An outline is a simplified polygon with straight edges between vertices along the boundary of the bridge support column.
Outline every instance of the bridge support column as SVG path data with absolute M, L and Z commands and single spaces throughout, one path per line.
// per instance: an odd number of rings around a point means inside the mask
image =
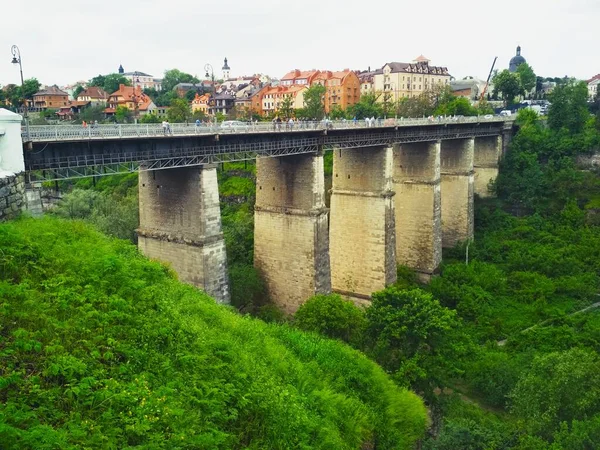
M 474 226 L 474 174 L 473 170 L 474 138 L 458 139 L 445 140 L 441 142 L 441 185 L 442 247 L 453 247 L 460 242 L 472 239 Z
M 372 292 L 380 290 L 396 281 L 395 208 L 392 189 L 393 151 L 392 147 L 372 147 L 344 150 L 334 150 L 333 167 L 333 185 L 331 198 L 330 241 L 331 271 L 332 290 L 352 297 L 368 299 Z
M 328 211 L 325 204 L 323 156 L 322 154 L 307 154 L 279 157 L 258 157 L 256 163 L 257 186 L 255 210 L 254 253 L 254 264 L 264 278 L 270 298 L 287 313 L 292 313 L 311 296 L 321 293 L 329 293 L 331 289 L 328 231 Z
M 491 181 L 495 180 L 498 174 L 498 166 L 503 150 L 503 140 L 501 136 L 490 136 L 488 137 L 479 137 L 475 138 L 474 151 L 474 169 L 475 173 L 474 180 L 474 192 L 481 198 L 491 197 L 492 195 L 488 188 Z
M 394 146 L 394 181 L 396 216 L 396 256 L 398 264 L 405 265 L 415 270 L 422 281 L 429 281 L 430 277 L 437 269 L 441 260 L 441 246 L 442 242 L 441 225 L 440 157 L 440 141 L 405 144 Z
M 151 258 L 170 263 L 181 281 L 192 284 L 202 289 L 221 303 L 229 303 L 230 297 L 228 281 L 226 250 L 222 232 L 216 166 L 193 167 L 139 172 L 139 190 L 140 224 L 138 231 L 138 246 L 141 252 Z

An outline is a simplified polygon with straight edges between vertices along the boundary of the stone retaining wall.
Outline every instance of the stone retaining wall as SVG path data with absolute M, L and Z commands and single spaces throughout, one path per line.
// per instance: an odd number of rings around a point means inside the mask
M 24 177 L 21 173 L 20 175 L 10 175 L 0 177 L 0 221 L 8 220 L 17 217 L 22 211 L 26 209 L 25 184 Z

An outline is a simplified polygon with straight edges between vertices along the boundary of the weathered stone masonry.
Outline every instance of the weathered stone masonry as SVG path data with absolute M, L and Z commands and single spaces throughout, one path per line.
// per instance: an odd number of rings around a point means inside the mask
M 205 166 L 164 170 L 148 171 L 141 170 L 139 174 L 139 192 L 140 226 L 138 230 L 138 247 L 146 256 L 170 263 L 182 281 L 198 286 L 221 303 L 229 303 L 230 298 L 225 244 L 222 231 L 216 169 L 214 166 Z
M 395 222 L 396 230 L 396 256 L 398 264 L 405 265 L 415 270 L 422 280 L 427 281 L 437 269 L 441 260 L 441 245 L 442 241 L 441 224 L 440 156 L 440 141 L 398 145 L 394 146 L 394 154 L 393 158 L 394 172 L 393 176 L 395 195 L 396 218 Z
M 443 247 L 453 247 L 457 244 L 473 238 L 474 214 L 474 173 L 473 168 L 474 146 L 474 138 L 458 139 L 441 141 L 441 191 L 442 243 Z
M 382 289 L 396 281 L 395 211 L 392 184 L 392 147 L 370 147 L 356 149 L 334 150 L 333 171 L 333 186 L 331 200 L 330 223 L 330 250 L 332 289 L 337 292 L 359 298 L 369 298 L 371 293 Z
M 7 220 L 17 217 L 26 207 L 25 186 L 24 177 L 22 173 L 18 175 L 7 175 L 0 177 L 0 221 Z
M 491 136 L 489 137 L 479 137 L 475 138 L 474 143 L 475 148 L 474 155 L 474 193 L 483 198 L 492 196 L 489 190 L 489 185 L 491 181 L 495 180 L 498 174 L 499 161 L 503 153 L 504 142 L 508 141 L 509 137 L 502 138 L 502 136 Z
M 270 298 L 287 313 L 292 313 L 311 296 L 320 293 L 327 293 L 331 291 L 328 230 L 328 211 L 325 206 L 323 154 L 305 154 L 285 157 L 258 157 L 256 163 L 257 185 L 256 190 L 254 256 L 255 267 L 259 270 L 264 278 Z

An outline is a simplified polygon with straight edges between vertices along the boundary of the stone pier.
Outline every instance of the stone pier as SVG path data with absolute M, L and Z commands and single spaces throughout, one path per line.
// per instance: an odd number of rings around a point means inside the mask
M 479 137 L 475 138 L 474 151 L 474 193 L 483 198 L 493 196 L 488 188 L 491 181 L 495 180 L 498 174 L 499 161 L 501 157 L 503 149 L 503 140 L 501 136 L 491 136 L 487 137 Z
M 440 264 L 442 252 L 440 170 L 440 141 L 394 145 L 393 177 L 395 196 L 396 218 L 395 222 L 396 230 L 396 256 L 398 264 L 405 265 L 415 270 L 422 281 L 428 281 Z
M 257 157 L 256 166 L 256 192 L 254 244 L 254 258 L 255 266 L 264 278 L 270 298 L 287 313 L 294 313 L 302 303 L 312 296 L 319 293 L 330 293 L 331 287 L 328 229 L 328 211 L 325 205 L 323 154 L 304 154 L 281 157 Z
M 352 297 L 368 299 L 372 292 L 380 290 L 396 281 L 395 207 L 393 198 L 394 194 L 392 183 L 393 163 L 393 147 L 370 147 L 356 149 L 334 150 L 333 167 L 333 187 L 331 193 L 330 232 L 331 283 L 334 291 Z
M 474 147 L 474 138 L 445 140 L 441 144 L 441 187 L 442 247 L 453 247 L 459 243 L 473 238 L 474 222 L 474 173 L 473 169 Z
M 216 166 L 204 166 L 151 171 L 139 170 L 139 194 L 140 226 L 138 230 L 138 246 L 141 252 L 151 258 L 169 263 L 179 276 L 180 280 L 194 285 L 202 289 L 221 303 L 229 303 L 230 297 L 228 279 L 226 251 L 222 232 Z

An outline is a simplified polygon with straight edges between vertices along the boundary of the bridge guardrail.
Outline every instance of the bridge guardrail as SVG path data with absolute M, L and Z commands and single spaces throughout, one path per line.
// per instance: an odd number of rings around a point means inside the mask
M 260 122 L 242 123 L 238 125 L 224 126 L 220 124 L 191 124 L 176 123 L 172 124 L 166 129 L 160 124 L 104 124 L 83 126 L 79 125 L 35 125 L 29 127 L 29 137 L 23 128 L 22 133 L 23 141 L 63 141 L 89 139 L 93 140 L 183 136 L 222 134 L 268 133 L 277 132 L 298 132 L 314 130 L 365 128 L 377 128 L 443 124 L 503 122 L 512 121 L 511 117 L 491 116 L 493 117 L 478 116 L 472 117 L 435 117 L 414 119 L 410 118 L 362 120 L 349 120 L 297 121 L 292 124 L 285 122 Z

